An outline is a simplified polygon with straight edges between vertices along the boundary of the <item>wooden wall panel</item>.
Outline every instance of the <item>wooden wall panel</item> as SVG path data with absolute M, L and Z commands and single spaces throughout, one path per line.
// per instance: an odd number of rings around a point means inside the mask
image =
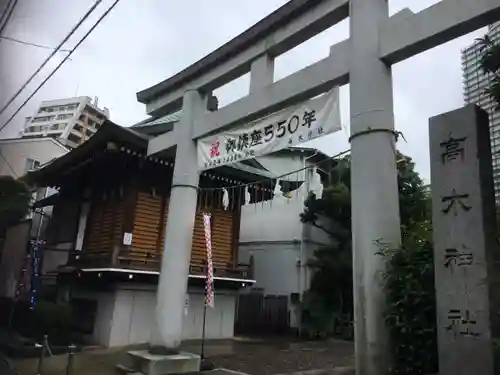
M 161 196 L 154 196 L 150 193 L 141 191 L 138 192 L 137 201 L 135 209 L 135 213 L 134 228 L 132 234 L 132 239 L 131 254 L 146 258 L 153 258 L 157 256 L 158 240 L 161 230 L 162 198 Z
M 122 230 L 124 215 L 124 206 L 122 200 L 112 199 L 102 201 L 98 200 L 92 201 L 88 222 L 90 226 L 87 238 L 85 240 L 83 251 L 86 253 L 97 253 L 104 254 L 108 253 L 111 256 L 114 246 L 119 246 L 122 241 Z
M 214 267 L 227 267 L 228 263 L 232 263 L 233 245 L 233 227 L 232 212 L 219 209 L 212 209 L 211 228 L 212 226 L 212 255 Z M 193 237 L 193 241 L 191 257 L 191 264 L 198 265 L 206 264 L 206 245 L 203 222 L 203 211 L 198 210 L 196 216 Z
M 138 197 L 135 216 L 135 222 L 133 236 L 131 256 L 135 258 L 140 257 L 154 258 L 160 260 L 162 255 L 166 223 L 168 219 L 168 200 L 160 197 L 154 197 L 150 194 L 145 192 L 140 192 Z M 219 209 L 212 209 L 212 248 L 214 267 L 226 267 L 230 263 L 234 263 L 233 254 L 234 239 L 233 232 L 234 221 L 232 212 Z M 198 209 L 195 219 L 191 260 L 191 264 L 196 265 L 203 265 L 206 261 L 206 249 L 203 222 L 202 211 Z
M 136 196 L 135 209 L 133 216 L 132 244 L 128 247 L 122 244 L 124 225 L 129 214 L 125 215 L 126 202 L 122 200 L 94 201 L 89 217 L 89 232 L 84 245 L 84 252 L 90 255 L 113 259 L 113 249 L 120 249 L 120 253 L 116 254 L 120 265 L 125 267 L 144 268 L 159 267 L 163 249 L 165 227 L 167 219 L 174 220 L 176 218 L 168 218 L 168 199 L 161 196 L 154 196 L 148 191 L 139 191 Z M 214 267 L 225 268 L 235 263 L 235 227 L 237 222 L 234 218 L 238 213 L 216 209 L 212 209 L 212 250 Z M 203 223 L 203 211 L 198 208 L 195 219 L 191 257 L 191 264 L 201 266 L 206 263 L 206 248 Z

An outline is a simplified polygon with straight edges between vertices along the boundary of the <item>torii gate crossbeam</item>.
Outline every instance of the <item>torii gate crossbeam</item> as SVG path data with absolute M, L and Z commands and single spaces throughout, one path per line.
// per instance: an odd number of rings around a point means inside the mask
M 293 0 L 252 28 L 179 74 L 138 94 L 138 99 L 147 105 L 147 112 L 156 115 L 178 109 L 182 102 L 182 116 L 173 133 L 162 135 L 150 141 L 147 153 L 152 154 L 177 146 L 169 216 L 178 218 L 167 223 L 164 253 L 158 291 L 158 335 L 154 335 L 150 344 L 176 349 L 181 342 L 183 309 L 195 208 L 198 179 L 195 140 L 201 137 L 269 113 L 325 91 L 333 86 L 350 82 L 352 170 L 351 174 L 354 269 L 356 369 L 360 375 L 382 375 L 387 372 L 388 360 L 387 333 L 382 317 L 383 297 L 378 274 L 385 266 L 381 258 L 375 254 L 379 248 L 378 240 L 396 247 L 400 242 L 398 195 L 395 160 L 395 149 L 391 65 L 500 19 L 500 2 L 496 0 L 444 0 L 416 14 L 407 9 L 389 18 L 388 0 Z M 273 82 L 274 58 L 345 18 L 350 14 L 350 39 L 332 46 L 328 57 L 277 82 Z M 207 93 L 249 71 L 251 72 L 251 90 L 249 95 L 215 112 L 206 111 L 205 102 Z

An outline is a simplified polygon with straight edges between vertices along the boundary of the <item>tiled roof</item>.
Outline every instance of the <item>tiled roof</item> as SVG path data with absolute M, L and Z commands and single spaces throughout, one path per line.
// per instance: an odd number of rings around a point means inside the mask
M 169 123 L 177 122 L 181 119 L 180 118 L 181 111 L 179 111 L 174 113 L 163 116 L 158 118 L 154 118 L 148 119 L 132 126 L 133 127 L 141 127 L 150 126 Z

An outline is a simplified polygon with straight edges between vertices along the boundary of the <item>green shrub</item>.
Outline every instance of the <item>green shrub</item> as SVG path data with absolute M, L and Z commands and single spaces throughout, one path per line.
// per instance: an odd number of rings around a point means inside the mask
M 9 327 L 16 332 L 25 337 L 40 341 L 44 335 L 48 335 L 51 343 L 56 344 L 70 344 L 72 341 L 72 330 L 73 323 L 71 307 L 67 304 L 61 304 L 44 300 L 39 300 L 34 310 L 29 310 L 29 304 L 25 301 L 20 301 L 14 302 L 14 300 L 5 298 L 0 301 L 0 325 L 4 327 Z
M 300 304 L 301 318 L 301 337 L 307 339 L 322 339 L 334 336 L 349 340 L 353 339 L 353 328 L 352 315 L 341 310 L 338 306 L 333 306 L 327 301 L 323 295 L 311 290 L 304 293 L 303 300 Z
M 0 176 L 0 233 L 7 227 L 14 224 L 23 219 L 28 212 L 30 208 L 31 194 L 29 188 L 21 180 L 17 180 L 9 176 Z
M 35 337 L 38 338 L 46 334 L 53 339 L 51 341 L 57 341 L 60 343 L 67 343 L 71 336 L 72 320 L 72 312 L 71 307 L 67 304 L 59 304 L 42 300 L 37 303 L 36 309 L 33 312 L 33 318 L 31 330 L 35 333 Z
M 408 375 L 438 373 L 437 335 L 436 328 L 436 309 L 432 237 L 432 228 L 429 222 L 423 222 L 403 230 L 403 243 L 400 249 L 381 249 L 380 253 L 387 259 L 387 267 L 384 277 L 384 286 L 387 298 L 387 303 L 384 318 L 389 330 L 393 363 L 391 369 L 391 374 L 398 375 Z
M 322 339 L 330 336 L 334 333 L 335 315 L 331 308 L 325 304 L 324 297 L 312 291 L 306 291 L 303 296 L 303 300 L 300 305 L 301 317 L 301 323 L 302 323 L 300 335 L 306 339 Z

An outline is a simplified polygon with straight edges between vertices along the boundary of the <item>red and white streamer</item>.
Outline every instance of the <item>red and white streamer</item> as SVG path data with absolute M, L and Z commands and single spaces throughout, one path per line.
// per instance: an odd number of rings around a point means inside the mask
M 213 308 L 214 306 L 213 276 L 212 252 L 211 235 L 211 215 L 207 213 L 204 213 L 203 216 L 204 229 L 205 235 L 207 255 L 207 272 L 205 290 L 205 302 L 206 306 Z

